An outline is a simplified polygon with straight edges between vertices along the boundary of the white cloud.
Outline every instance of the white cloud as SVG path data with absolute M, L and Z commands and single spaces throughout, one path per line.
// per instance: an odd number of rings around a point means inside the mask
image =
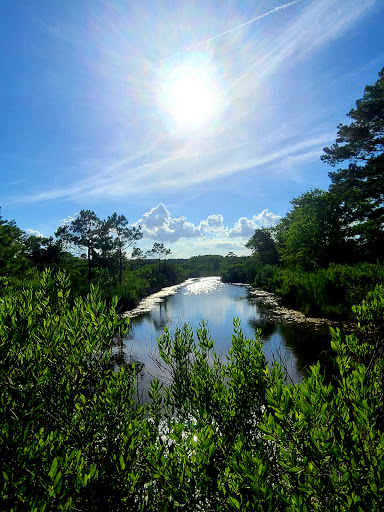
M 78 216 L 79 214 L 78 212 L 73 215 L 75 216 L 69 216 L 65 218 L 60 221 L 60 226 L 70 225 L 68 224 L 72 223 Z
M 178 218 L 172 218 L 171 214 L 163 203 L 159 203 L 156 207 L 145 213 L 135 224 L 141 226 L 143 232 L 144 238 L 165 242 L 176 242 L 181 239 L 196 238 L 212 239 L 215 243 L 231 238 L 250 238 L 256 229 L 262 227 L 268 227 L 276 225 L 281 217 L 265 209 L 261 213 L 253 215 L 251 219 L 241 217 L 231 229 L 224 225 L 224 217 L 220 214 L 211 214 L 197 225 L 187 220 L 185 216 Z
M 276 215 L 268 210 L 269 209 L 264 209 L 260 214 L 256 215 L 253 216 L 252 219 L 256 226 L 260 228 L 261 227 L 271 227 L 276 225 L 281 218 L 281 216 Z
M 244 217 L 242 217 L 236 222 L 234 227 L 228 231 L 228 236 L 232 238 L 238 237 L 245 238 L 249 238 L 253 235 L 255 230 L 264 227 L 271 227 L 277 224 L 281 217 L 272 213 L 268 209 L 264 209 L 261 213 L 253 216 L 251 220 Z
M 172 219 L 170 213 L 163 203 L 159 203 L 156 207 L 147 212 L 137 221 L 136 225 L 141 225 L 144 237 L 165 242 L 174 242 L 182 238 L 186 238 L 197 237 L 201 235 L 200 229 L 192 223 L 187 221 L 185 217 L 176 218 Z
M 237 237 L 250 238 L 253 234 L 256 228 L 254 222 L 244 217 L 241 217 L 235 224 L 234 228 L 230 229 L 228 233 L 229 238 L 230 237 Z
M 255 229 L 262 227 L 269 227 L 275 225 L 281 217 L 265 209 L 251 218 L 242 217 L 231 227 L 225 225 L 224 217 L 220 214 L 212 214 L 195 225 L 184 216 L 173 218 L 164 203 L 160 203 L 144 214 L 133 226 L 141 226 L 143 233 L 143 238 L 139 244 L 144 251 L 150 249 L 152 239 L 167 244 L 172 243 L 172 257 L 188 257 L 198 254 L 220 254 L 225 255 L 230 251 L 234 251 L 239 255 L 246 255 L 247 251 L 244 246 L 244 242 L 254 234 Z M 60 225 L 65 225 L 73 221 L 78 214 L 77 213 L 62 220 Z M 32 230 L 26 230 L 32 234 L 38 234 L 39 232 Z
M 209 215 L 206 220 L 202 220 L 199 225 L 199 230 L 202 232 L 200 233 L 216 231 L 221 231 L 225 230 L 224 225 L 224 219 L 222 215 L 220 214 L 215 214 L 213 215 Z
M 34 236 L 38 237 L 45 238 L 43 234 L 36 230 L 30 229 L 25 229 L 25 232 L 30 236 Z

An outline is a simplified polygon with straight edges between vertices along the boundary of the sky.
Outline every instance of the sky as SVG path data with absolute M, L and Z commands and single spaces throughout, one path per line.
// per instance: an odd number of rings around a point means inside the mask
M 374 83 L 384 63 L 384 0 L 162 0 L 11 0 L 0 0 L 0 203 L 3 219 L 14 220 L 22 230 L 51 237 L 58 227 L 83 209 L 90 209 L 103 219 L 115 212 L 125 215 L 132 225 L 141 225 L 144 236 L 138 246 L 147 251 L 157 240 L 171 249 L 173 257 L 188 257 L 199 254 L 250 254 L 244 245 L 257 228 L 273 226 L 291 209 L 290 200 L 313 188 L 329 189 L 331 168 L 320 160 L 323 148 L 335 142 L 338 124 L 348 122 L 346 115 L 363 94 L 365 85 Z

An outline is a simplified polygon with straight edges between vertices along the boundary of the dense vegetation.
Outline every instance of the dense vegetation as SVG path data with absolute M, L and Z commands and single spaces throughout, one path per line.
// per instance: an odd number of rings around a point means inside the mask
M 352 121 L 349 125 L 339 124 L 336 142 L 330 147 L 324 148 L 323 160 L 333 166 L 343 164 L 348 166 L 329 173 L 331 184 L 328 191 L 316 189 L 308 191 L 291 201 L 292 209 L 274 228 L 258 229 L 246 245 L 253 252 L 253 275 L 248 274 L 249 281 L 259 287 L 276 292 L 283 298 L 284 302 L 309 314 L 330 317 L 348 317 L 353 304 L 360 302 L 374 285 L 384 283 L 384 172 L 384 67 L 376 84 L 366 87 L 364 96 L 348 114 Z
M 384 69 L 375 85 L 366 88 L 364 97 L 349 114 L 353 121 L 350 126 L 340 125 L 336 144 L 325 150 L 324 160 L 333 165 L 345 161 L 349 167 L 332 173 L 330 191 L 311 190 L 292 201 L 293 208 L 274 229 L 258 229 L 247 244 L 254 254 L 251 258 L 209 256 L 183 261 L 164 261 L 170 251 L 160 243 L 154 244 L 149 262 L 134 248 L 141 231 L 129 227 L 125 217 L 114 214 L 103 222 L 92 212 L 82 210 L 77 218 L 57 231 L 57 240 L 26 236 L 13 221 L 0 220 L 0 509 L 8 511 L 171 511 L 175 510 L 380 511 L 384 505 L 383 457 L 384 453 L 384 364 L 383 203 Z M 238 321 L 234 320 L 234 333 L 226 362 L 215 353 L 214 345 L 204 324 L 194 333 L 187 325 L 170 334 L 167 330 L 157 343 L 166 378 L 164 384 L 154 378 L 149 394 L 149 403 L 143 406 L 136 400 L 136 369 L 133 363 L 115 371 L 111 363 L 111 348 L 128 329 L 128 322 L 118 316 L 118 308 L 135 302 L 140 295 L 188 276 L 214 274 L 233 281 L 248 280 L 278 292 L 288 301 L 309 312 L 330 315 L 352 313 L 359 325 L 358 334 L 346 335 L 331 329 L 332 367 L 326 378 L 319 362 L 311 368 L 301 384 L 286 385 L 282 369 L 277 365 L 268 370 L 260 339 L 245 339 Z M 129 246 L 138 258 L 127 259 L 126 251 Z M 74 256 L 75 247 L 85 252 L 83 257 Z M 120 304 L 113 294 L 121 294 Z
M 159 341 L 160 354 L 169 379 L 168 386 L 153 380 L 150 392 L 150 402 L 143 408 L 136 400 L 135 367 L 123 367 L 117 372 L 110 368 L 111 343 L 127 328 L 126 321 L 118 319 L 115 300 L 108 309 L 93 285 L 87 297 L 71 301 L 68 278 L 46 272 L 37 286 L 0 299 L 0 386 L 0 509 L 10 511 L 87 510 L 91 511 L 230 510 L 304 510 L 381 511 L 384 502 L 383 457 L 383 343 L 384 287 L 377 287 L 354 312 L 364 329 L 358 337 L 332 332 L 334 367 L 331 381 L 326 381 L 319 363 L 312 367 L 306 379 L 299 385 L 285 385 L 281 369 L 277 366 L 268 371 L 260 339 L 245 339 L 236 320 L 227 362 L 215 355 L 213 342 L 203 324 L 195 335 L 188 326 L 177 330 L 172 337 L 167 331 Z

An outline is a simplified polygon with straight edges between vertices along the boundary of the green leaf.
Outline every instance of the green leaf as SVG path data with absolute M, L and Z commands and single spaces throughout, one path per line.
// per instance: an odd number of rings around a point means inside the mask
M 57 463 L 57 458 L 55 457 L 52 463 L 49 474 L 47 475 L 51 478 L 54 478 L 56 474 L 57 470 L 57 466 L 58 462 Z

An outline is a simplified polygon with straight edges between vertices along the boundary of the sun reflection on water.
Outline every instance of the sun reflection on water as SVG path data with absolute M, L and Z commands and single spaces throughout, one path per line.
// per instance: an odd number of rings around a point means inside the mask
M 207 294 L 211 293 L 215 291 L 220 291 L 224 286 L 222 282 L 220 277 L 205 277 L 207 278 L 202 278 L 187 285 L 183 293 L 185 295 L 198 295 Z

